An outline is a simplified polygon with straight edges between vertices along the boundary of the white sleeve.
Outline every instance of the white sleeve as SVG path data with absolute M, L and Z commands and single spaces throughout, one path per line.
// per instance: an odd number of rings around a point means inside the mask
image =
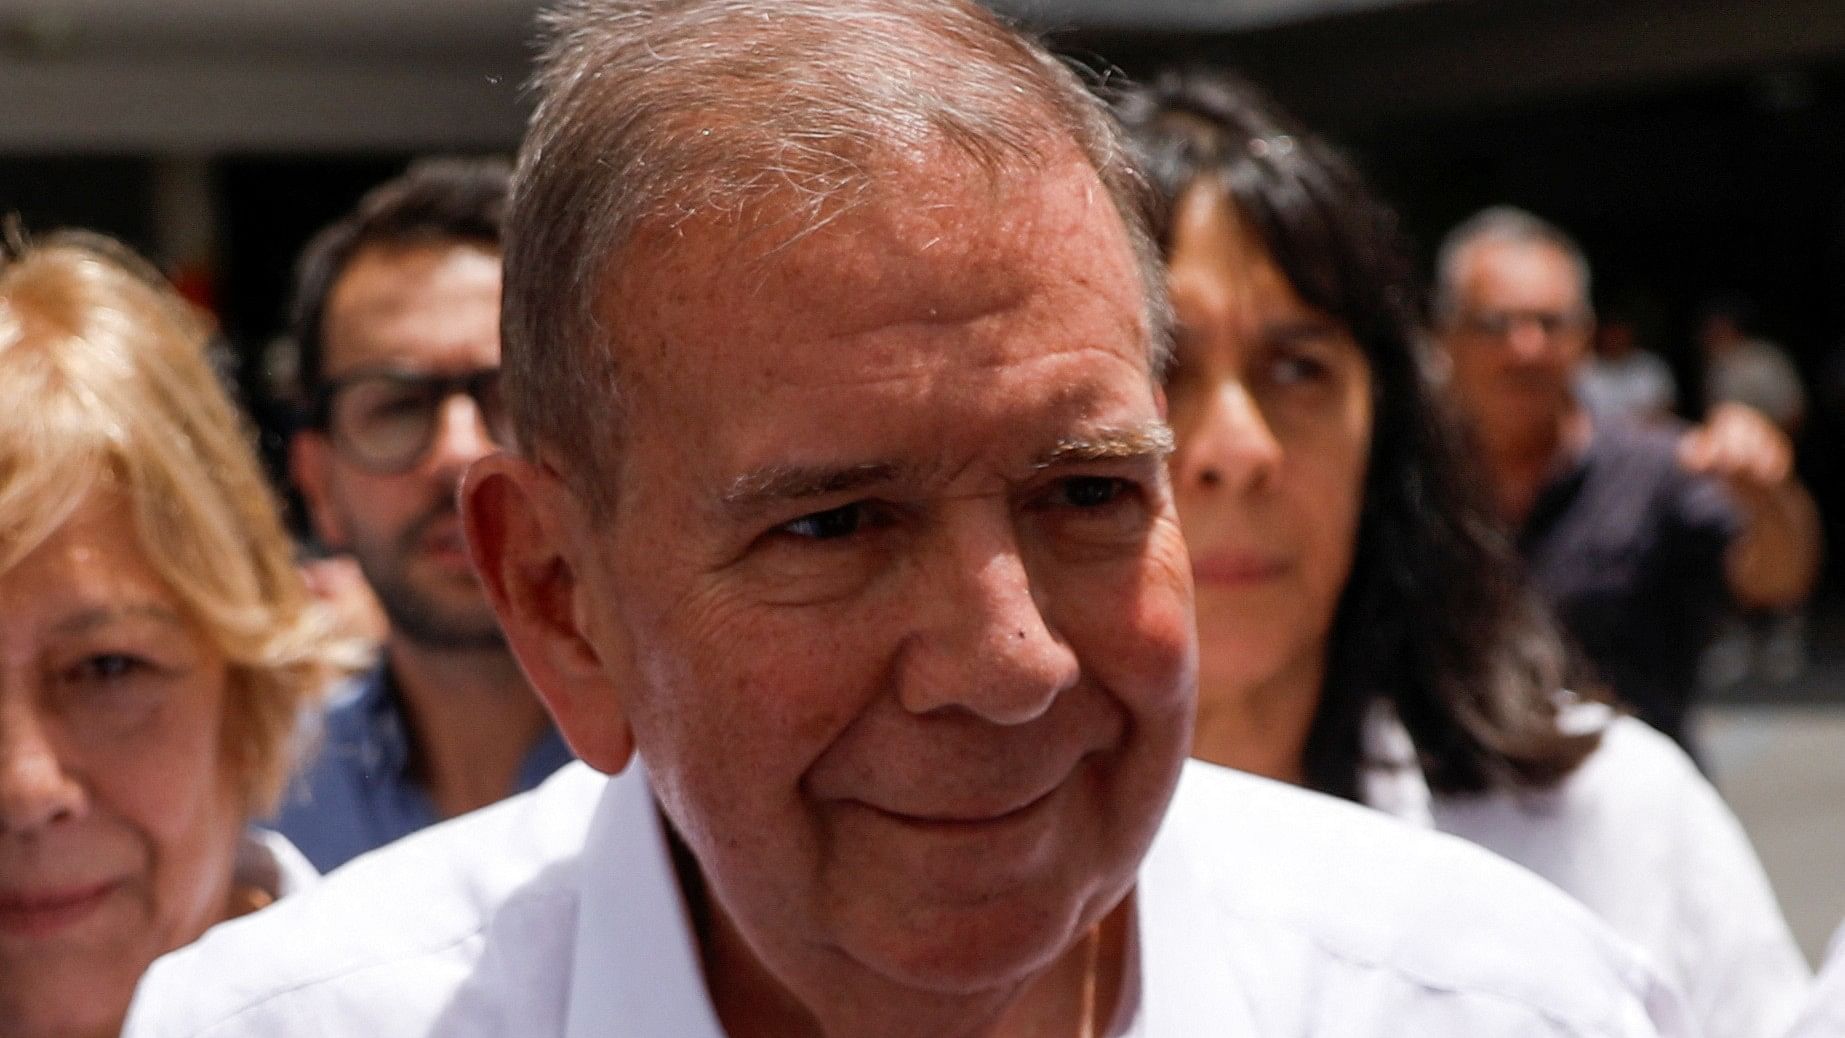
M 1783 1033 L 1804 999 L 1812 977 L 1786 922 L 1764 871 L 1740 823 L 1709 782 L 1688 767 L 1680 806 L 1683 861 L 1679 887 L 1679 932 L 1685 936 L 1686 991 L 1694 1013 L 1709 1038 L 1773 1038 Z
M 1834 936 L 1828 958 L 1813 988 L 1804 1012 L 1787 1038 L 1837 1038 L 1845 1033 L 1845 954 L 1840 953 L 1845 947 L 1845 925 Z

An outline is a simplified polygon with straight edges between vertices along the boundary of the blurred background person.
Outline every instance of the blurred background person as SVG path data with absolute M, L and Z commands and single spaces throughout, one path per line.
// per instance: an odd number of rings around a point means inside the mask
M 347 653 L 302 586 L 277 510 L 241 423 L 206 356 L 207 327 L 151 269 L 102 238 L 63 234 L 0 259 L 0 575 L 0 1033 L 13 1038 L 113 1035 L 140 974 L 154 958 L 313 879 L 314 870 L 284 839 L 247 825 L 272 807 L 286 775 L 297 718 L 334 678 Z
M 1640 347 L 1637 326 L 1628 319 L 1613 319 L 1598 321 L 1592 341 L 1593 352 L 1578 378 L 1576 392 L 1591 414 L 1604 418 L 1640 421 L 1660 421 L 1670 418 L 1678 401 L 1677 384 L 1669 366 L 1654 353 Z
M 1514 533 L 1531 578 L 1604 681 L 1643 719 L 1696 753 L 1689 719 L 1701 657 L 1731 606 L 1782 607 L 1803 599 L 1817 574 L 1820 535 L 1812 502 L 1792 471 L 1793 446 L 1784 432 L 1750 407 L 1718 407 L 1703 425 L 1686 431 L 1594 416 L 1573 391 L 1594 328 L 1588 262 L 1569 235 L 1525 211 L 1499 206 L 1479 213 L 1449 233 L 1439 249 L 1434 317 L 1448 372 L 1447 387 L 1479 451 L 1495 511 Z
M 1797 370 L 1784 349 L 1761 336 L 1755 307 L 1740 296 L 1721 296 L 1701 306 L 1697 323 L 1697 336 L 1705 367 L 1705 405 L 1712 413 L 1728 404 L 1744 404 L 1772 421 L 1790 437 L 1797 436 L 1806 415 L 1806 393 Z
M 1704 1033 L 1721 1038 L 1778 1034 L 1799 1004 L 1809 974 L 1741 827 L 1683 752 L 1647 726 L 1569 692 L 1577 683 L 1555 631 L 1517 575 L 1517 563 L 1467 481 L 1455 435 L 1439 412 L 1418 353 L 1415 297 L 1392 221 L 1346 161 L 1244 85 L 1209 72 L 1167 73 L 1121 102 L 1166 204 L 1161 237 L 1170 267 L 1176 351 L 1166 388 L 1178 447 L 1171 470 L 1195 573 L 1201 660 L 1196 757 L 1343 796 L 1474 841 L 1553 880 L 1634 941 L 1688 994 Z
M 290 469 L 321 543 L 356 560 L 389 622 L 378 664 L 351 684 L 328 710 L 319 753 L 287 797 L 276 824 L 323 870 L 433 823 L 533 787 L 571 757 L 516 665 L 467 558 L 454 498 L 461 472 L 505 435 L 499 387 L 500 227 L 510 171 L 502 160 L 437 159 L 421 162 L 366 195 L 352 212 L 314 237 L 300 259 L 295 292 L 294 337 L 308 418 L 291 442 Z

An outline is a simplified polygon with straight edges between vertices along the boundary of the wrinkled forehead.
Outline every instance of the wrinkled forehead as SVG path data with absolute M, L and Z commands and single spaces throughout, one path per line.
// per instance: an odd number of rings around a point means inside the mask
M 1134 316 L 1134 327 L 1113 331 L 1144 350 L 1148 337 L 1144 288 L 1125 226 L 1091 167 L 1074 155 L 1033 173 L 993 172 L 957 162 L 897 171 L 844 208 L 819 214 L 766 202 L 743 214 L 709 214 L 645 228 L 631 240 L 613 270 L 601 307 L 628 393 L 641 392 L 660 379 L 725 364 L 798 365 L 807 351 L 788 348 L 802 344 L 819 347 L 897 325 L 971 323 L 985 315 L 1084 296 Z

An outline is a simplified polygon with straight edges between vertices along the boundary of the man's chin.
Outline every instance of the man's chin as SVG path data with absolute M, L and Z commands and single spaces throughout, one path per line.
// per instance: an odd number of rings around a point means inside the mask
M 893 939 L 869 940 L 851 953 L 867 968 L 907 988 L 950 996 L 967 996 L 1019 983 L 1048 967 L 1081 939 L 1087 928 L 1080 898 L 1048 896 L 1041 890 L 1000 899 L 982 906 L 931 908 L 913 917 L 876 927 L 872 933 L 897 935 Z
M 426 648 L 451 651 L 506 651 L 505 635 L 483 599 L 469 608 L 442 607 L 427 601 L 413 603 L 385 602 L 385 611 L 392 635 Z

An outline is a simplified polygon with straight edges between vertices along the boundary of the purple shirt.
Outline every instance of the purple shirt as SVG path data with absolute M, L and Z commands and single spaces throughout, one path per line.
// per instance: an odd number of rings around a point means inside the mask
M 1546 484 L 1517 539 L 1531 578 L 1602 679 L 1642 719 L 1689 748 L 1685 720 L 1696 687 L 1698 662 L 1733 602 L 1726 581 L 1724 555 L 1744 526 L 1737 505 L 1718 481 L 1685 473 L 1677 459 L 1680 430 L 1598 419 L 1589 447 L 1577 463 Z

